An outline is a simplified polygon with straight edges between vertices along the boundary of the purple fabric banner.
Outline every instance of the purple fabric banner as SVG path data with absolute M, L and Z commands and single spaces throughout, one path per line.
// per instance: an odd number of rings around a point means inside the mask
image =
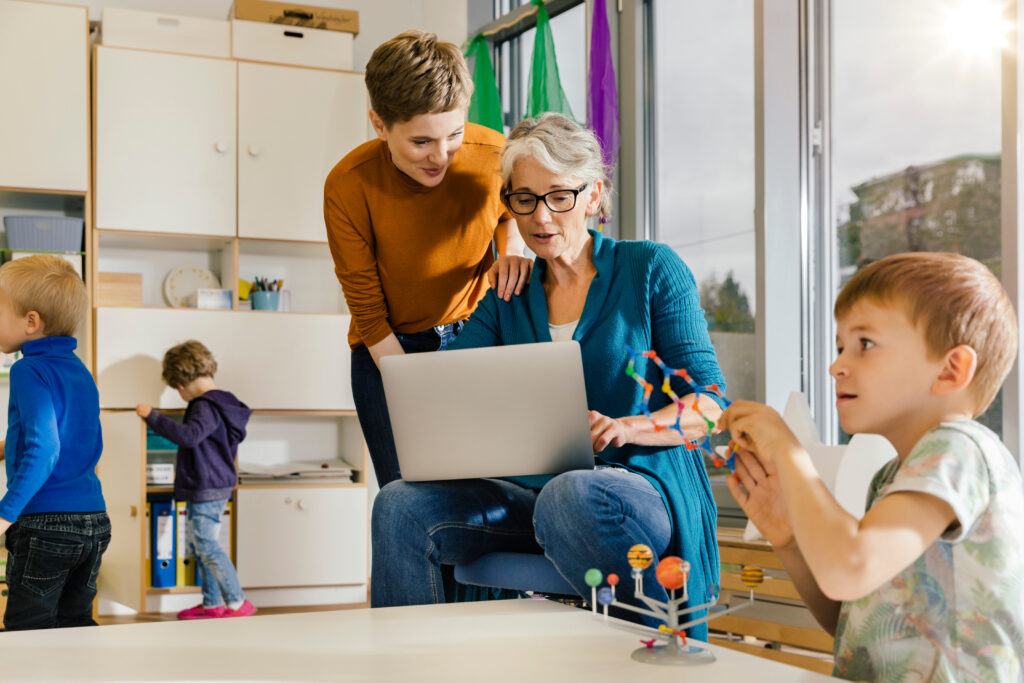
M 592 21 L 587 114 L 589 127 L 594 131 L 601 144 L 605 162 L 610 167 L 615 167 L 620 147 L 620 136 L 617 86 L 613 64 L 610 33 L 607 16 L 606 0 L 595 0 Z

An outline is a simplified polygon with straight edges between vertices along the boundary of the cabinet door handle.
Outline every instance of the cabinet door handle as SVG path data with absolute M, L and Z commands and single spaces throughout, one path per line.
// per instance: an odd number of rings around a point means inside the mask
M 219 153 L 224 153 L 228 151 L 229 147 L 227 143 L 222 141 L 217 141 L 214 145 L 215 150 Z
M 284 499 L 284 503 L 287 505 L 289 505 L 292 503 L 292 499 L 289 497 Z
M 301 498 L 297 502 L 297 509 L 300 510 L 304 510 L 306 509 Z
M 261 148 L 257 145 L 248 145 L 247 150 L 248 154 L 252 157 L 258 157 L 261 152 Z
M 304 34 L 298 31 L 286 30 L 282 33 L 285 37 L 298 38 L 303 38 Z
M 138 516 L 138 510 L 137 506 L 131 504 L 130 509 L 130 517 L 134 518 Z

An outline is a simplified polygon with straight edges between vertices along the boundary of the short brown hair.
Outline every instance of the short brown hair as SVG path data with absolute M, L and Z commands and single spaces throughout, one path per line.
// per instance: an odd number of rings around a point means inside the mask
M 863 299 L 872 299 L 881 303 L 903 304 L 911 323 L 923 330 L 927 350 L 936 358 L 959 345 L 971 346 L 977 354 L 977 369 L 971 384 L 971 392 L 976 401 L 975 418 L 985 411 L 998 392 L 1016 357 L 1018 338 L 1017 318 L 1007 293 L 993 273 L 983 263 L 955 253 L 915 252 L 891 255 L 863 268 L 844 286 L 835 303 L 834 312 L 837 319 L 848 313 L 855 303 Z
M 54 255 L 38 254 L 13 260 L 0 267 L 0 287 L 8 296 L 16 313 L 23 317 L 30 311 L 37 311 L 43 323 L 43 333 L 47 336 L 75 336 L 88 306 L 88 296 L 84 282 L 71 264 L 63 258 Z
M 217 370 L 217 364 L 210 350 L 198 340 L 190 340 L 173 347 L 166 352 L 163 360 L 162 377 L 169 386 L 176 388 L 187 385 L 194 380 L 200 377 L 213 377 Z
M 437 35 L 417 30 L 409 30 L 378 46 L 373 53 L 366 67 L 365 80 L 372 108 L 388 128 L 397 123 L 408 121 L 418 115 L 430 113 L 442 113 L 468 108 L 473 89 L 472 81 L 464 58 L 456 45 L 438 40 Z

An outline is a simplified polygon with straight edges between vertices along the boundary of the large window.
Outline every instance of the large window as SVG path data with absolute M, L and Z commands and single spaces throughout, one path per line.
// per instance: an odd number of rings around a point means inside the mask
M 984 262 L 999 276 L 1001 272 L 1001 114 L 1000 51 L 1005 35 L 999 0 L 862 0 L 833 3 L 833 198 L 839 268 L 832 293 L 860 267 L 889 254 L 908 251 L 941 251 L 962 253 Z M 1002 394 L 980 420 L 999 433 L 1002 428 Z
M 754 308 L 757 282 L 754 217 L 754 111 L 753 4 L 750 0 L 656 0 L 654 4 L 655 164 L 656 197 L 654 238 L 671 246 L 693 271 L 731 397 L 754 398 Z
M 585 0 L 579 0 L 579 4 L 557 14 L 549 21 L 555 46 L 561 84 L 567 96 L 574 118 L 582 123 L 586 123 L 587 57 L 587 16 Z M 496 43 L 495 65 L 507 132 L 525 116 L 529 86 L 529 76 L 536 32 L 535 23 L 535 14 L 531 14 L 529 21 L 530 28 L 508 40 L 503 40 Z M 499 24 L 509 22 L 509 12 L 523 5 L 530 5 L 529 0 L 502 0 L 495 5 L 496 20 Z
M 671 246 L 689 266 L 696 279 L 709 328 L 731 398 L 756 399 L 756 369 L 755 302 L 757 282 L 754 212 L 754 23 L 753 0 L 653 0 L 653 19 L 655 204 L 652 238 Z M 723 517 L 737 508 L 723 484 L 727 470 L 709 471 Z

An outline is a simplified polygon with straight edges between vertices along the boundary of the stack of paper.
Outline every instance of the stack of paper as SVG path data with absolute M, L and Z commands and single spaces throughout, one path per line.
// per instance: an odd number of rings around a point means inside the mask
M 352 483 L 352 468 L 348 463 L 340 459 L 327 459 L 329 460 L 298 461 L 267 465 L 239 462 L 238 469 L 241 482 L 247 484 L 279 484 L 285 482 L 307 481 L 321 483 Z

